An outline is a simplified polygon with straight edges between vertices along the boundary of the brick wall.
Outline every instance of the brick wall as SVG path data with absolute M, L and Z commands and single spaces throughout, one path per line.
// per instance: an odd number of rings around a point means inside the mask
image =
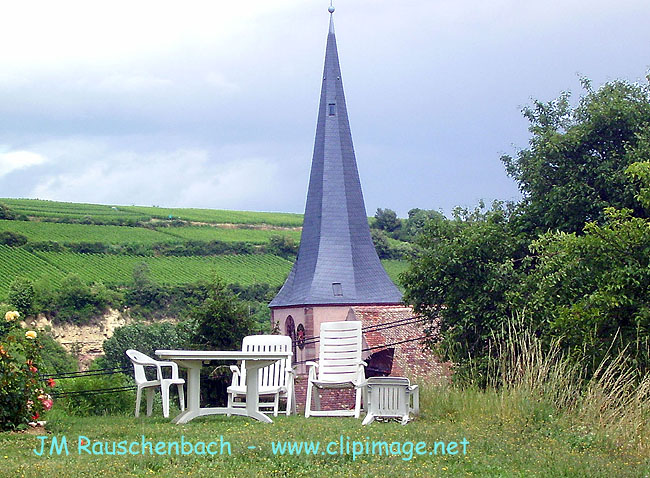
M 395 349 L 393 366 L 390 376 L 406 376 L 415 384 L 439 383 L 448 379 L 450 373 L 449 364 L 440 363 L 424 340 L 412 340 L 426 335 L 435 336 L 436 324 L 430 324 L 424 321 L 415 322 L 408 320 L 414 316 L 412 308 L 401 306 L 353 306 L 348 319 L 361 320 L 363 328 L 377 326 L 403 320 L 398 326 L 364 332 L 364 348 L 373 348 L 366 355 L 389 347 Z M 355 401 L 355 393 L 353 389 L 331 390 L 320 390 L 314 389 L 314 393 L 321 393 L 321 405 L 324 410 L 343 409 L 353 409 Z M 296 379 L 295 387 L 298 413 L 304 413 L 307 383 L 307 375 L 298 375 Z M 393 346 L 397 342 L 403 342 Z

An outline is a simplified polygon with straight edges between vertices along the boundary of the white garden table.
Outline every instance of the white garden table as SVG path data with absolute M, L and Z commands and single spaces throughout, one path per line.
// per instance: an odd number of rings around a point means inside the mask
M 187 404 L 186 409 L 173 419 L 173 423 L 182 424 L 188 422 L 196 417 L 217 414 L 238 415 L 247 416 L 266 423 L 272 423 L 271 419 L 259 411 L 259 399 L 258 370 L 280 360 L 286 359 L 292 356 L 291 352 L 271 352 L 213 351 L 156 350 L 156 355 L 163 359 L 174 361 L 181 367 L 187 369 Z M 200 408 L 200 370 L 204 363 L 212 361 L 234 361 L 245 361 L 246 373 L 246 408 L 213 407 L 207 408 Z

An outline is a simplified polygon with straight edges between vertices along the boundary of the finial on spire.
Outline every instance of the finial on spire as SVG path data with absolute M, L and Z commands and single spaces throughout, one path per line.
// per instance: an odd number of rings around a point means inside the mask
M 333 14 L 335 10 L 335 7 L 333 7 L 333 0 L 330 0 L 330 6 L 328 8 L 328 12 L 331 14 Z

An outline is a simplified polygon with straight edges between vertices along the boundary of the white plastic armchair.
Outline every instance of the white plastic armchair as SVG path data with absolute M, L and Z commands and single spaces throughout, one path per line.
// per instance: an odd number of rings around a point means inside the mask
M 171 385 L 177 385 L 181 411 L 185 410 L 184 387 L 185 380 L 179 377 L 177 364 L 173 362 L 161 361 L 157 361 L 142 353 L 132 349 L 128 349 L 126 354 L 134 365 L 134 376 L 137 387 L 136 397 L 135 416 L 139 417 L 142 390 L 145 390 L 147 402 L 147 416 L 151 416 L 153 404 L 153 395 L 156 388 L 160 387 L 162 396 L 163 417 L 169 417 L 169 389 Z M 145 371 L 145 367 L 156 367 L 157 380 L 148 380 Z M 171 378 L 164 378 L 162 367 L 171 367 Z
M 367 380 L 368 413 L 361 425 L 372 423 L 377 418 L 396 418 L 400 419 L 402 425 L 406 425 L 410 419 L 409 414 L 419 415 L 419 390 L 418 385 L 411 385 L 409 379 L 405 377 L 374 377 Z
M 271 396 L 274 401 L 259 401 L 260 410 L 272 408 L 274 417 L 278 415 L 280 398 L 286 398 L 286 416 L 295 413 L 294 369 L 292 367 L 292 361 L 290 357 L 286 359 L 278 361 L 271 365 L 262 368 L 258 371 L 259 397 Z M 256 335 L 244 337 L 242 344 L 242 352 L 291 352 L 292 344 L 291 337 L 278 335 Z M 228 408 L 246 407 L 246 367 L 243 363 L 241 367 L 233 365 L 229 367 L 233 373 L 232 384 L 227 390 L 228 396 Z
M 329 322 L 321 324 L 320 331 L 319 363 L 307 362 L 309 370 L 305 411 L 305 417 L 314 416 L 353 416 L 359 419 L 361 407 L 361 399 L 364 392 L 366 362 L 361 360 L 362 344 L 361 321 L 341 321 L 339 322 Z M 313 387 L 320 389 L 356 389 L 355 410 L 333 410 L 327 411 L 321 410 L 320 399 L 318 390 L 314 394 Z M 314 399 L 316 409 L 312 410 L 312 395 Z

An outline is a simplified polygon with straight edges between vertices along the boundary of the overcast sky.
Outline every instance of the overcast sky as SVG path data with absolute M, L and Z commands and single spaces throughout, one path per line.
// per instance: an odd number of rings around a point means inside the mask
M 80 202 L 303 212 L 313 145 L 329 16 L 327 0 L 153 1 L 27 1 L 2 3 L 0 24 L 0 197 L 25 197 Z M 580 96 L 580 75 L 590 78 L 595 86 L 617 78 L 643 82 L 650 65 L 650 3 L 646 0 L 527 0 L 458 1 L 444 0 L 335 0 L 335 25 L 349 115 L 367 211 L 371 216 L 378 207 L 395 209 L 402 217 L 413 207 L 450 211 L 455 205 L 474 206 L 479 199 L 518 199 L 517 187 L 506 175 L 499 156 L 527 146 L 529 134 L 520 110 L 534 99 L 551 100 L 567 89 Z

